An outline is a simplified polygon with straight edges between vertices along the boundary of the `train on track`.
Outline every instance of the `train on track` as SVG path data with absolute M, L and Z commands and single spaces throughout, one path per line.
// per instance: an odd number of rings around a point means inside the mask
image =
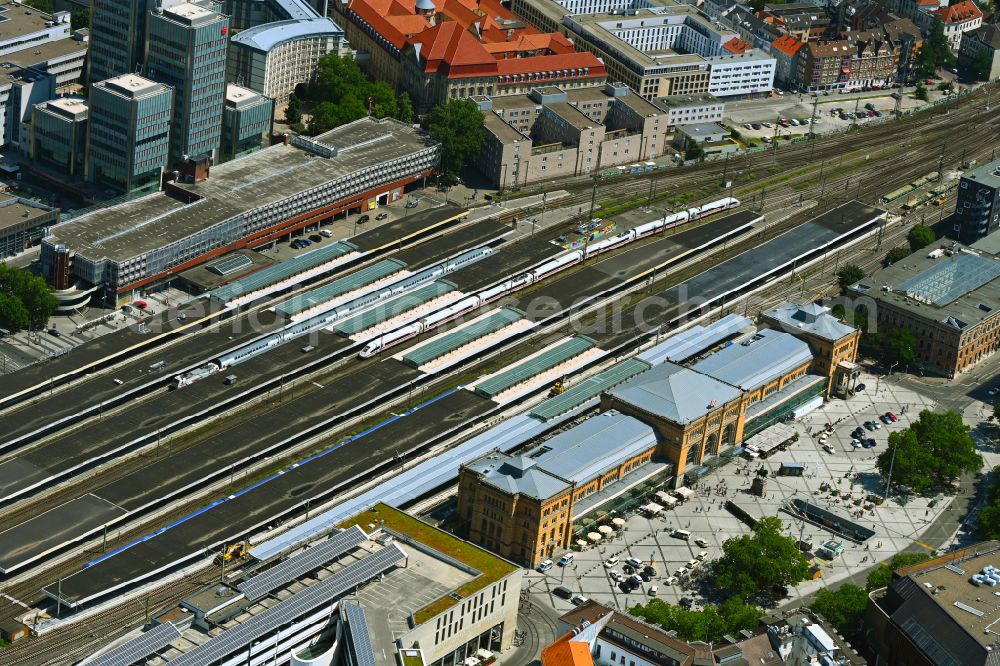
M 368 309 L 374 305 L 441 277 L 489 256 L 495 251 L 489 247 L 480 247 L 460 254 L 418 272 L 406 276 L 386 286 L 362 295 L 319 315 L 287 326 L 281 330 L 265 336 L 227 353 L 203 365 L 173 377 L 170 387 L 175 390 L 184 387 L 297 338 Z
M 404 326 L 382 334 L 365 345 L 358 356 L 366 359 L 382 351 L 474 310 L 505 295 L 521 289 L 594 256 L 664 230 L 725 210 L 738 207 L 741 201 L 731 196 L 675 213 L 609 237 L 588 244 L 581 248 L 567 252 L 543 263 L 532 270 L 495 285 Z

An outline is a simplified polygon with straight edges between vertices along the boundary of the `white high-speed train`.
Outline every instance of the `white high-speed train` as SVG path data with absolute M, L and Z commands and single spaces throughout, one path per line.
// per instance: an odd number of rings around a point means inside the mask
M 391 284 L 358 297 L 331 310 L 306 320 L 289 325 L 283 329 L 238 348 L 188 372 L 175 376 L 170 387 L 176 389 L 186 386 L 289 341 L 365 310 L 376 303 L 396 296 L 416 287 L 448 274 L 491 255 L 495 251 L 488 246 L 467 251 L 397 281 Z
M 699 218 L 739 206 L 741 202 L 731 196 L 688 209 L 589 244 L 585 248 L 575 249 L 552 259 L 525 273 L 509 279 L 494 286 L 462 299 L 453 304 L 397 329 L 385 333 L 367 343 L 359 353 L 359 357 L 366 358 L 480 307 L 489 302 L 520 289 L 593 256 L 655 233 L 663 229 L 674 227 Z

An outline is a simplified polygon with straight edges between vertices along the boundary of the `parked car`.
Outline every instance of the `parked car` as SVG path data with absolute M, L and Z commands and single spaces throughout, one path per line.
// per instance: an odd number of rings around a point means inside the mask
M 679 601 L 679 605 L 683 608 L 689 610 L 693 605 L 693 600 L 687 597 L 682 597 Z
M 768 122 L 764 122 L 763 121 L 762 126 L 769 129 L 773 129 L 774 126 L 773 123 Z
M 887 411 L 885 415 L 890 419 L 890 421 L 894 422 L 898 421 L 898 417 L 891 411 Z
M 634 567 L 639 568 L 643 567 L 643 562 L 641 559 L 634 557 L 630 557 L 626 559 L 627 563 Z
M 654 597 L 658 595 L 658 587 L 654 585 L 650 587 L 648 591 L 648 595 Z
M 552 591 L 554 595 L 564 599 L 569 599 L 573 596 L 573 592 L 568 588 L 564 586 L 556 586 Z
M 700 561 L 702 561 L 706 560 L 708 556 L 708 552 L 706 551 L 701 551 L 696 555 L 696 559 Z
M 666 578 L 662 581 L 662 582 L 667 585 L 673 585 L 677 583 L 679 579 L 674 576 L 670 576 Z
M 575 559 L 573 553 L 567 553 L 562 556 L 558 562 L 559 566 L 566 566 L 572 563 Z
M 635 570 L 630 564 L 627 564 L 623 565 L 622 569 L 625 575 L 629 575 L 634 574 Z
M 761 137 L 761 141 L 766 144 L 768 144 L 772 143 L 772 141 L 771 137 L 766 136 L 762 136 L 764 137 Z
M 608 572 L 609 577 L 616 582 L 622 582 L 624 579 L 624 575 L 617 570 L 613 569 Z
M 405 207 L 407 209 L 411 209 L 417 207 L 418 203 L 417 201 L 413 200 L 406 202 Z
M 830 454 L 834 454 L 834 450 L 833 447 L 829 444 L 823 444 L 822 449 L 826 452 Z
M 871 110 L 875 110 L 875 108 L 876 108 L 874 104 L 875 103 L 869 102 L 864 105 L 865 109 Z
M 316 234 L 309 236 L 309 240 L 313 242 L 314 243 L 318 243 L 322 242 L 323 238 L 323 237 L 317 234 Z
M 554 565 L 551 559 L 547 559 L 538 564 L 537 571 L 541 572 L 545 572 L 551 569 Z
M 876 440 L 872 438 L 869 438 L 865 440 L 866 448 L 874 448 L 878 445 L 877 444 Z
M 995 396 L 1000 391 L 997 387 L 993 387 L 988 390 L 988 395 L 991 396 Z
M 709 544 L 706 540 L 702 538 L 697 538 L 699 539 L 695 539 L 695 543 L 700 547 L 702 548 L 706 548 L 710 545 Z
M 383 212 L 376 215 L 376 220 L 380 221 L 385 219 L 389 217 L 389 213 Z
M 576 606 L 580 606 L 588 601 L 587 597 L 581 594 L 574 594 L 570 599 L 571 603 Z
M 319 232 L 320 235 L 327 238 L 331 238 L 334 234 L 330 231 L 325 229 Z
M 863 392 L 865 389 L 865 384 L 861 383 L 855 386 L 855 392 Z
M 364 214 L 358 219 L 357 224 L 362 225 L 367 223 L 370 221 L 370 217 L 368 214 Z
M 604 567 L 610 569 L 614 567 L 619 561 L 619 557 L 613 556 L 604 561 Z
M 49 334 L 54 337 L 61 337 L 61 333 L 55 328 L 49 328 L 48 331 Z
M 850 444 L 851 442 L 852 447 L 857 448 L 863 447 L 862 446 L 862 440 L 857 438 L 852 438 Z

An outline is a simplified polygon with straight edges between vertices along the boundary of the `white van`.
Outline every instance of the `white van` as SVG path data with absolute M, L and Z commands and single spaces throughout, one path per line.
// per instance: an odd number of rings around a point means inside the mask
M 649 588 L 648 592 L 649 596 L 654 597 L 658 595 L 658 587 L 654 585 Z
M 686 530 L 675 530 L 672 535 L 675 539 L 676 538 L 687 541 L 691 539 L 691 532 Z

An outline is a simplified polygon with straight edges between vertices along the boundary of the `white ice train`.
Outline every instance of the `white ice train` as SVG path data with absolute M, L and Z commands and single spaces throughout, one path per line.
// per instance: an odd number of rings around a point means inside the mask
M 491 255 L 495 251 L 489 247 L 481 247 L 457 255 L 384 287 L 358 297 L 331 310 L 306 320 L 288 325 L 284 329 L 263 337 L 194 369 L 173 378 L 170 388 L 177 389 L 186 386 L 275 347 L 363 311 L 375 304 L 448 274 Z
M 584 248 L 569 251 L 542 264 L 530 271 L 505 281 L 478 293 L 464 298 L 453 304 L 406 325 L 383 334 L 367 343 L 358 354 L 363 358 L 371 357 L 384 350 L 480 307 L 489 302 L 525 287 L 582 261 L 584 256 L 588 258 L 658 232 L 720 211 L 738 207 L 741 202 L 730 196 L 701 206 L 688 209 L 589 244 Z

